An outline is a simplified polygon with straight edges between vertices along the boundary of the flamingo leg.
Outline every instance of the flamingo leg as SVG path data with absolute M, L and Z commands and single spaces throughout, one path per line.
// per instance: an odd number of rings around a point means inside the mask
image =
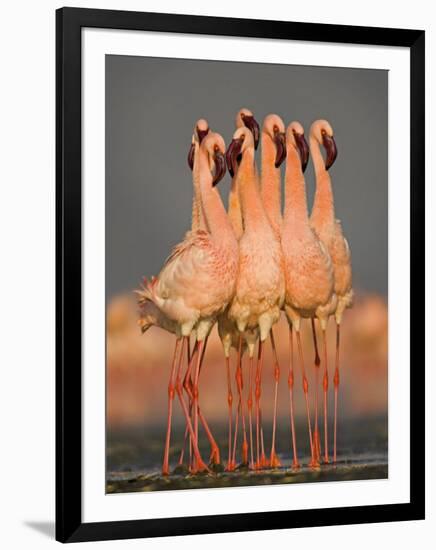
M 198 407 L 198 417 L 204 429 L 211 447 L 211 451 L 210 460 L 212 464 L 220 464 L 220 455 L 219 448 L 207 422 L 199 406 Z M 190 415 L 192 415 L 193 403 L 194 396 L 193 395 L 193 383 L 191 379 L 191 375 L 192 365 L 198 352 L 198 345 L 196 344 L 192 355 L 188 364 L 188 368 L 183 381 L 183 386 L 189 397 L 190 402 L 189 411 Z M 208 337 L 204 341 L 203 349 L 200 355 L 200 366 L 198 375 L 200 375 L 204 360 L 205 351 L 207 343 Z M 184 449 L 188 431 L 186 426 L 185 433 L 185 439 L 179 460 L 179 464 L 183 464 Z M 191 444 L 190 446 L 190 457 L 191 455 Z
M 194 467 L 195 472 L 200 471 L 209 471 L 207 466 L 202 459 L 199 450 L 188 409 L 188 407 L 185 401 L 183 393 L 183 387 L 181 377 L 181 360 L 183 355 L 183 351 L 185 339 L 183 339 L 179 362 L 177 370 L 176 381 L 176 390 L 183 412 L 185 416 L 186 423 L 188 427 L 189 432 L 192 443 L 193 452 L 196 462 L 195 469 Z
M 324 373 L 323 380 L 324 402 L 324 462 L 329 464 L 328 441 L 328 416 L 327 412 L 328 402 L 328 378 L 327 355 L 327 341 L 325 328 L 322 332 L 323 336 L 324 360 Z
M 253 381 L 253 376 L 254 362 L 253 357 L 254 356 L 250 355 L 249 362 L 249 391 L 247 404 L 248 410 L 249 423 L 250 445 L 250 468 L 254 470 L 254 457 L 253 436 L 252 410 L 253 401 L 252 397 L 253 395 L 252 391 Z
M 178 464 L 182 466 L 184 458 L 184 454 L 189 431 L 187 425 L 185 428 L 184 438 Z M 187 362 L 188 366 L 187 371 L 188 373 L 189 366 L 191 362 L 190 340 L 191 339 L 188 339 L 187 344 Z M 183 382 L 183 386 L 186 387 L 185 384 L 187 384 L 187 381 L 186 374 Z M 192 412 L 192 404 L 190 407 L 190 416 Z M 190 450 L 191 452 L 191 448 L 190 446 Z
M 261 374 L 263 362 L 263 352 L 264 348 L 263 343 L 259 338 L 258 357 L 257 366 L 256 370 L 255 387 L 255 401 L 256 423 L 256 468 L 259 469 L 263 466 L 263 461 L 264 457 L 261 453 L 261 417 L 260 408 L 261 386 Z
M 317 339 L 315 324 L 314 318 L 311 318 L 311 323 L 315 354 L 314 364 L 315 368 L 315 416 L 313 436 L 314 453 L 317 461 L 321 460 L 320 459 L 321 451 L 319 429 L 318 415 L 319 393 L 319 381 L 320 359 L 318 350 Z
M 333 462 L 336 463 L 337 457 L 337 420 L 338 398 L 338 393 L 340 380 L 339 375 L 339 359 L 340 337 L 340 324 L 337 324 L 336 337 L 336 361 L 334 377 L 334 441 Z
M 293 332 L 292 325 L 290 325 L 289 330 L 289 348 L 290 352 L 289 359 L 289 369 L 288 384 L 290 400 L 290 417 L 291 431 L 293 451 L 293 461 L 292 466 L 296 469 L 300 467 L 297 456 L 296 437 L 294 417 L 293 391 L 294 383 L 294 365 L 293 342 Z
M 259 411 L 260 419 L 260 428 L 261 448 L 261 456 L 260 460 L 261 468 L 265 468 L 268 467 L 269 463 L 267 459 L 266 460 L 264 441 L 264 436 L 262 418 L 262 411 L 260 407 Z
M 239 401 L 238 406 L 236 411 L 235 420 L 235 426 L 233 444 L 233 448 L 232 463 L 236 468 L 236 451 L 237 445 L 238 431 L 240 412 L 241 407 L 241 403 Z
M 188 395 L 189 397 L 189 414 L 192 419 L 193 396 L 192 393 L 193 383 L 191 373 L 193 364 L 198 352 L 198 342 L 196 341 L 194 345 L 194 349 L 190 353 L 190 339 L 187 339 L 188 345 L 189 356 L 188 365 L 183 381 L 183 387 Z M 190 438 L 189 443 L 189 467 L 192 468 L 192 442 Z M 179 460 L 179 464 L 183 463 L 182 462 L 184 451 L 184 446 Z M 185 435 L 189 431 L 186 425 Z
M 204 429 L 208 439 L 211 449 L 210 462 L 216 465 L 220 464 L 220 453 L 219 448 L 207 422 L 205 417 L 201 410 L 198 404 L 198 412 L 200 421 Z M 200 360 L 199 373 L 200 374 L 204 364 L 204 358 L 208 341 L 209 335 L 205 338 Z
M 204 427 L 209 438 L 211 438 L 211 433 L 199 408 L 199 379 L 201 360 L 203 356 L 203 351 L 206 341 L 199 341 L 198 345 L 197 358 L 192 391 L 193 399 L 192 401 L 193 405 L 193 414 L 194 430 L 195 442 L 198 448 L 199 420 L 200 419 Z M 213 447 L 212 445 L 212 456 L 215 460 L 217 446 L 212 436 Z M 194 471 L 197 469 L 195 464 L 194 466 Z
M 240 406 L 240 414 L 242 421 L 243 434 L 242 455 L 242 464 L 248 464 L 248 447 L 246 431 L 246 427 L 245 416 L 242 393 L 243 386 L 242 369 L 242 337 L 241 335 L 239 340 L 238 355 L 236 376 L 236 380 L 238 391 L 238 409 Z
M 194 410 L 193 418 L 194 422 L 194 427 L 195 441 L 198 446 L 198 382 L 200 374 L 200 366 L 201 356 L 203 352 L 203 341 L 198 342 L 197 356 L 197 360 L 195 365 L 194 380 L 194 384 L 192 388 L 192 402 Z
M 313 442 L 311 426 L 310 413 L 308 393 L 309 386 L 305 370 L 301 339 L 301 335 L 299 329 L 296 332 L 299 355 L 302 373 L 303 391 L 304 391 L 306 407 L 306 411 L 308 426 L 311 456 L 311 460 L 309 465 L 312 467 L 316 467 L 320 464 L 316 459 L 313 446 Z
M 180 338 L 177 338 L 176 341 L 172 363 L 170 378 L 168 386 L 168 406 L 167 427 L 165 445 L 164 456 L 162 470 L 162 475 L 169 475 L 169 453 L 171 432 L 172 412 L 174 398 L 175 392 L 175 372 L 177 360 L 178 351 L 180 342 Z
M 230 363 L 230 359 L 228 356 L 225 358 L 226 366 L 228 393 L 227 397 L 228 405 L 228 456 L 227 471 L 233 471 L 235 466 L 232 461 L 232 415 L 233 417 L 232 407 L 233 399 L 231 383 Z
M 272 348 L 274 357 L 274 370 L 273 372 L 275 381 L 274 404 L 273 422 L 272 435 L 272 441 L 270 459 L 270 465 L 273 469 L 281 466 L 281 463 L 276 453 L 275 447 L 276 433 L 277 412 L 278 398 L 278 387 L 280 375 L 280 371 L 273 331 L 272 328 L 270 334 L 271 344 Z

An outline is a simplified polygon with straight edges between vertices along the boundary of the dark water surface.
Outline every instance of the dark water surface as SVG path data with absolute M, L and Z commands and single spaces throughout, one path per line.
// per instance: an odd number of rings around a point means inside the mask
M 205 488 L 212 488 L 328 481 L 343 481 L 388 478 L 388 459 L 387 418 L 372 417 L 349 420 L 340 424 L 338 432 L 338 461 L 336 465 L 322 465 L 315 470 L 308 467 L 309 455 L 308 438 L 304 424 L 297 426 L 299 460 L 302 466 L 297 470 L 291 470 L 291 441 L 289 431 L 284 426 L 277 432 L 277 451 L 282 464 L 282 468 L 254 472 L 242 467 L 231 473 L 223 471 L 222 467 L 208 474 L 189 475 L 186 468 L 176 468 L 182 445 L 184 430 L 183 426 L 175 426 L 172 432 L 172 443 L 170 455 L 171 475 L 167 477 L 161 476 L 161 467 L 165 434 L 165 427 L 154 428 L 146 427 L 120 431 L 112 431 L 107 434 L 107 480 L 106 489 L 108 493 L 132 492 Z M 227 437 L 226 426 L 214 426 L 214 435 L 220 447 L 222 465 L 227 462 Z M 204 458 L 208 457 L 210 450 L 206 438 L 200 438 L 200 449 Z M 265 429 L 265 442 L 267 455 L 269 450 L 270 434 Z

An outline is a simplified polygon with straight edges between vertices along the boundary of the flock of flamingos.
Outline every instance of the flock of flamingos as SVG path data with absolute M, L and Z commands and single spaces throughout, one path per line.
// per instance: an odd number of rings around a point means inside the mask
M 302 388 L 304 392 L 310 453 L 309 466 L 313 468 L 330 461 L 329 448 L 327 397 L 329 386 L 326 329 L 329 317 L 333 316 L 336 323 L 336 361 L 333 380 L 334 408 L 333 462 L 336 463 L 340 328 L 344 310 L 351 305 L 353 299 L 350 250 L 335 214 L 334 199 L 329 171 L 338 154 L 331 125 L 326 120 L 317 120 L 311 125 L 308 146 L 301 123 L 293 122 L 286 128 L 281 118 L 275 114 L 266 115 L 261 131 L 251 111 L 241 108 L 236 117 L 236 130 L 227 151 L 223 137 L 210 129 L 206 120 L 200 118 L 195 125 L 188 160 L 193 176 L 192 226 L 182 242 L 174 247 L 158 276 L 145 281 L 137 292 L 140 309 L 139 325 L 144 333 L 152 324 L 175 334 L 176 340 L 168 388 L 168 419 L 162 473 L 168 475 L 173 400 L 177 394 L 186 420 L 185 442 L 178 464 L 183 464 L 186 440 L 189 441 L 189 467 L 191 474 L 210 470 L 199 450 L 198 437 L 201 424 L 211 445 L 210 464 L 220 464 L 220 451 L 200 406 L 199 378 L 209 334 L 216 323 L 223 347 L 228 388 L 228 455 L 226 470 L 234 471 L 237 463 L 238 432 L 241 441 L 241 464 L 255 470 L 282 466 L 276 451 L 277 396 L 280 372 L 273 331 L 283 309 L 289 323 L 290 358 L 288 375 L 292 468 L 300 467 L 294 418 L 294 332 L 297 342 Z M 266 457 L 262 423 L 261 396 L 264 349 L 268 338 L 273 349 L 275 386 L 271 449 Z M 300 335 L 302 318 L 310 320 L 313 337 L 315 361 L 314 416 L 312 425 L 309 389 Z M 311 215 L 308 210 L 304 174 L 311 153 L 316 179 L 316 191 Z M 215 186 L 225 176 L 226 164 L 232 179 L 227 211 Z M 234 418 L 230 359 L 231 347 L 236 351 L 236 385 L 238 401 Z M 318 426 L 319 385 L 323 390 L 323 439 Z M 248 382 L 243 393 L 242 357 L 245 352 L 249 356 Z M 283 214 L 282 215 L 280 165 L 286 161 Z M 323 360 L 319 357 L 315 321 L 322 332 Z M 256 152 L 260 140 L 261 144 L 261 173 L 257 171 Z M 196 342 L 191 351 L 191 335 Z

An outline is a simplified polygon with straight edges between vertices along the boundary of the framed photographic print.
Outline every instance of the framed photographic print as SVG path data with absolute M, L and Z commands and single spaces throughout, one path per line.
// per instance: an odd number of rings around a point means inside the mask
M 420 519 L 424 518 L 424 48 L 424 31 L 65 8 L 57 10 L 57 539 L 66 542 Z

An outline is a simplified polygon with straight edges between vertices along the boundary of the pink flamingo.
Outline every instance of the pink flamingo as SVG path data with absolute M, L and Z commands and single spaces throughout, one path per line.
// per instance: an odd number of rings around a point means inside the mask
M 261 136 L 261 195 L 264 208 L 270 223 L 278 239 L 280 239 L 281 235 L 282 214 L 281 211 L 281 177 L 280 166 L 286 155 L 286 147 L 284 138 L 285 134 L 285 127 L 282 119 L 277 114 L 269 114 L 264 119 Z
M 144 284 L 141 289 L 135 291 L 138 296 L 139 314 L 138 324 L 143 334 L 151 327 L 155 326 L 173 334 L 177 334 L 178 330 L 177 323 L 165 316 L 159 308 L 152 302 L 148 298 L 148 292 L 146 288 L 148 281 L 144 278 Z M 210 461 L 214 464 L 220 464 L 220 456 L 219 449 L 208 424 L 199 406 L 199 418 L 203 426 L 211 447 Z M 168 442 L 165 447 L 162 472 L 164 476 L 169 474 L 169 455 L 170 431 L 167 431 Z M 170 417 L 172 414 L 172 400 L 169 400 Z M 179 465 L 183 465 L 183 448 L 182 450 Z M 187 392 L 192 402 L 192 393 L 189 387 Z M 187 425 L 185 433 L 185 441 L 189 430 Z M 173 392 L 170 384 L 168 391 Z M 193 360 L 188 356 L 188 363 Z M 181 354 L 179 360 L 182 361 Z M 183 386 L 187 385 L 184 381 Z
M 192 172 L 193 178 L 193 193 L 191 223 L 191 231 L 203 230 L 208 231 L 201 203 L 200 179 L 199 168 L 199 148 L 205 136 L 209 133 L 210 129 L 207 119 L 199 118 L 194 127 L 191 144 L 188 154 L 188 164 Z M 193 384 L 191 374 L 193 362 L 195 361 L 198 346 L 195 346 L 194 351 L 191 357 L 190 350 L 190 342 L 188 341 L 187 349 L 188 361 L 188 365 L 185 376 L 183 380 L 183 385 L 189 397 L 190 403 L 190 413 L 192 410 L 193 401 L 192 388 Z M 211 460 L 215 465 L 220 463 L 219 449 L 212 436 L 213 442 L 211 456 Z M 183 465 L 185 447 L 189 430 L 186 426 L 183 444 L 179 460 L 179 465 Z M 200 361 L 200 369 L 201 371 L 206 344 L 206 341 Z M 190 444 L 189 448 L 190 452 L 190 465 L 191 463 L 192 445 Z M 206 433 L 211 433 L 206 422 Z
M 205 119 L 199 119 L 194 128 L 194 132 L 192 138 L 192 144 L 188 156 L 188 163 L 193 171 L 193 195 L 191 225 L 191 231 L 196 231 L 205 227 L 204 217 L 202 211 L 200 201 L 200 193 L 198 169 L 198 152 L 199 146 L 204 138 L 209 133 L 209 125 Z M 156 326 L 174 334 L 177 334 L 177 323 L 164 315 L 155 304 L 147 298 L 148 294 L 146 287 L 149 281 L 145 280 L 141 289 L 136 291 L 140 310 L 140 316 L 138 322 L 143 334 L 152 326 Z M 219 449 L 203 414 L 199 410 L 199 416 L 208 438 L 211 446 L 211 462 L 216 464 L 220 463 Z M 162 471 L 163 475 L 168 475 L 169 471 L 169 454 L 170 430 L 167 430 L 167 434 Z M 168 404 L 169 408 L 169 415 L 172 416 L 172 399 L 170 399 Z M 190 389 L 187 385 L 186 376 L 183 385 L 187 390 L 190 395 Z M 187 348 L 188 354 L 188 364 L 192 363 L 189 355 L 189 341 Z M 183 448 L 179 463 L 183 464 Z M 185 433 L 185 441 L 189 431 L 187 425 Z M 172 392 L 171 383 L 167 391 Z M 183 357 L 180 354 L 180 362 Z
M 208 134 L 210 129 L 208 122 L 204 119 L 200 119 L 195 123 L 191 146 L 188 155 L 188 162 L 193 174 L 193 200 L 192 204 L 191 231 L 206 230 L 206 227 L 201 205 L 201 200 L 199 174 L 199 148 L 203 139 Z
M 293 410 L 293 373 L 292 330 L 295 329 L 302 373 L 303 390 L 305 396 L 307 420 L 311 453 L 311 466 L 319 465 L 312 436 L 308 392 L 309 386 L 305 370 L 300 331 L 302 318 L 317 317 L 324 331 L 332 305 L 337 301 L 333 292 L 333 271 L 330 258 L 324 246 L 310 226 L 307 203 L 305 183 L 303 173 L 308 161 L 308 147 L 304 137 L 304 131 L 300 123 L 294 122 L 287 127 L 287 159 L 285 181 L 285 210 L 282 231 L 282 243 L 285 265 L 286 288 L 285 309 L 290 326 L 291 353 L 289 378 L 291 427 L 293 444 L 293 466 L 298 467 Z
M 243 431 L 242 462 L 248 463 L 248 448 L 242 398 L 242 375 L 241 360 L 246 347 L 246 341 L 243 336 L 242 350 L 238 349 L 240 343 L 239 332 L 233 320 L 228 317 L 228 309 L 218 317 L 218 331 L 223 347 L 226 365 L 228 392 L 228 458 L 227 471 L 233 471 L 236 466 L 236 459 L 237 421 L 240 415 L 242 417 Z M 239 194 L 238 179 L 233 176 L 228 201 L 228 215 L 238 242 L 243 235 L 243 222 Z M 235 446 L 232 454 L 232 422 L 233 414 L 232 407 L 233 399 L 230 376 L 230 351 L 232 347 L 236 349 L 238 353 L 236 372 L 236 380 L 239 398 L 235 431 Z M 259 126 L 252 112 L 246 108 L 241 108 L 236 115 L 236 128 L 247 127 L 252 133 L 256 149 L 259 139 Z M 251 402 L 249 397 L 248 404 L 250 427 L 251 425 Z M 252 443 L 252 427 L 250 434 Z M 253 464 L 253 454 L 251 462 Z
M 329 252 L 334 267 L 334 290 L 337 297 L 337 305 L 334 310 L 336 325 L 336 361 L 334 377 L 335 400 L 334 405 L 334 442 L 333 461 L 336 462 L 337 454 L 337 411 L 339 380 L 339 363 L 340 327 L 344 310 L 352 305 L 353 298 L 351 256 L 349 245 L 343 235 L 341 223 L 335 216 L 334 199 L 330 176 L 328 171 L 335 161 L 337 154 L 337 149 L 331 125 L 325 120 L 317 120 L 312 125 L 310 133 L 310 149 L 314 163 L 316 179 L 316 191 L 311 216 L 311 224 L 318 236 Z M 325 445 L 324 460 L 328 463 L 327 410 L 327 397 L 328 381 L 326 339 L 325 329 L 323 329 L 323 336 L 325 356 L 325 364 L 323 385 L 324 389 L 324 421 Z M 324 161 L 320 149 L 322 144 L 326 151 L 326 160 Z
M 255 391 L 256 405 L 256 467 L 261 467 L 263 457 L 260 452 L 260 387 L 264 342 L 270 333 L 271 328 L 279 319 L 284 296 L 284 281 L 282 259 L 280 244 L 273 231 L 266 215 L 259 190 L 256 171 L 254 141 L 251 132 L 246 128 L 239 128 L 234 134 L 232 142 L 227 152 L 227 162 L 238 181 L 243 216 L 244 232 L 239 243 L 239 271 L 236 287 L 236 293 L 229 309 L 229 316 L 236 324 L 240 334 L 252 334 L 252 340 L 247 342 L 249 349 L 251 371 L 255 338 L 259 332 L 259 354 L 256 372 L 256 387 Z M 238 166 L 238 157 L 242 158 Z M 280 156 L 279 161 L 283 160 L 284 156 Z
M 276 239 L 280 241 L 281 235 L 282 216 L 281 207 L 281 177 L 280 166 L 286 156 L 285 133 L 285 127 L 282 119 L 277 114 L 268 114 L 264 120 L 261 137 L 262 148 L 261 153 L 261 192 L 262 200 L 267 216 L 275 234 Z M 271 328 L 270 337 L 274 359 L 274 366 L 273 373 L 275 382 L 272 439 L 270 462 L 271 467 L 278 467 L 281 465 L 275 450 L 275 442 L 277 415 L 278 395 L 278 388 L 280 371 L 273 331 Z
M 151 301 L 170 319 L 177 323 L 178 342 L 182 339 L 182 352 L 184 343 L 188 341 L 191 334 L 195 329 L 196 343 L 198 350 L 193 385 L 193 427 L 186 405 L 181 397 L 181 388 L 180 369 L 178 369 L 175 387 L 182 405 L 192 442 L 195 461 L 193 470 L 198 471 L 207 468 L 202 460 L 198 447 L 198 380 L 200 364 L 204 343 L 219 314 L 224 310 L 234 294 L 238 264 L 238 249 L 235 237 L 218 192 L 214 187 L 225 173 L 224 142 L 220 134 L 210 133 L 204 139 L 199 149 L 200 165 L 199 169 L 201 201 L 206 223 L 211 233 L 200 230 L 188 233 L 184 241 L 175 247 L 157 278 L 153 278 L 145 290 L 147 299 Z M 167 433 L 171 431 L 171 415 L 169 409 Z M 171 392 L 168 398 L 173 399 L 175 393 Z M 170 382 L 175 374 L 173 368 Z

